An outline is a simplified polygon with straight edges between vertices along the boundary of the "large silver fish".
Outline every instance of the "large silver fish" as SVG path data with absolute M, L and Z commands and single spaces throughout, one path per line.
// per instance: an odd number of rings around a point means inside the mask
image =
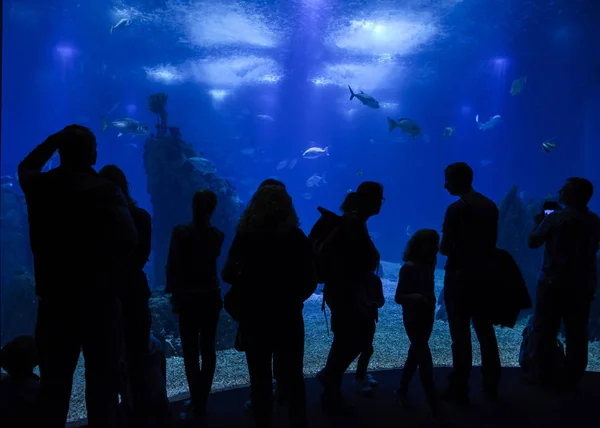
M 396 121 L 388 116 L 388 128 L 391 133 L 395 128 L 399 128 L 405 133 L 412 136 L 414 138 L 417 136 L 422 135 L 421 130 L 418 124 L 414 120 L 407 118 L 401 118 Z
M 302 156 L 307 159 L 315 159 L 324 155 L 330 156 L 329 155 L 328 146 L 323 149 L 318 147 L 311 147 L 304 152 Z
M 118 137 L 124 134 L 139 135 L 149 135 L 149 129 L 147 125 L 145 125 L 138 121 L 130 118 L 124 117 L 120 119 L 115 120 L 111 122 L 108 122 L 105 117 L 102 117 L 102 132 L 110 125 L 119 131 Z
M 362 91 L 359 92 L 361 93 L 355 94 L 349 85 L 348 87 L 351 93 L 350 101 L 351 100 L 355 97 L 360 100 L 363 104 L 375 109 L 379 109 L 379 104 L 377 100 L 376 100 L 370 95 L 366 94 Z

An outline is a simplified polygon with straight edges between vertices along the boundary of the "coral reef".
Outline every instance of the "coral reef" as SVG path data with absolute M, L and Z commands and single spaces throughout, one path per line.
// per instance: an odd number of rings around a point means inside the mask
M 168 99 L 168 95 L 164 93 L 157 93 L 149 95 L 148 103 L 148 107 L 151 112 L 157 115 L 157 123 L 156 127 L 159 134 L 165 133 L 167 129 L 168 119 L 168 114 L 166 110 L 166 104 Z
M 243 209 L 243 204 L 232 185 L 226 180 L 220 178 L 213 174 L 205 174 L 195 168 L 186 159 L 202 156 L 187 142 L 183 140 L 179 128 L 169 127 L 168 133 L 149 136 L 145 143 L 143 159 L 147 175 L 147 188 L 153 207 L 153 221 L 152 288 L 162 288 L 165 283 L 165 268 L 171 233 L 175 225 L 191 221 L 191 203 L 194 192 L 201 189 L 209 189 L 217 194 L 219 202 L 212 221 L 214 225 L 223 231 L 226 235 L 224 246 L 225 253 L 233 237 L 235 228 Z

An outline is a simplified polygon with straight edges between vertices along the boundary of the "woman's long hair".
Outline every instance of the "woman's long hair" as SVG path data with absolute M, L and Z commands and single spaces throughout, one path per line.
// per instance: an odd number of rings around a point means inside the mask
M 260 231 L 284 231 L 295 228 L 299 226 L 299 220 L 291 199 L 285 188 L 280 186 L 268 185 L 259 188 L 253 196 L 243 214 L 237 227 L 237 231 L 241 233 L 248 233 Z
M 127 201 L 129 207 L 133 207 L 137 206 L 137 202 L 131 197 L 129 189 L 129 185 L 125 174 L 119 167 L 113 164 L 111 164 L 103 167 L 99 172 L 99 176 L 109 180 L 118 186 L 123 193 Z
M 416 264 L 420 264 L 432 266 L 434 269 L 437 262 L 437 255 L 439 247 L 439 241 L 440 237 L 437 231 L 430 229 L 420 229 L 413 234 L 409 240 L 406 246 L 403 257 L 403 261 L 406 262 L 410 261 Z

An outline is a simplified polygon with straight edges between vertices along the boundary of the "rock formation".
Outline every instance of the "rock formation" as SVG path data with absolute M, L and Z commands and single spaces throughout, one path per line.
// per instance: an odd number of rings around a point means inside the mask
M 219 203 L 213 217 L 213 224 L 226 234 L 226 241 L 224 245 L 224 254 L 234 234 L 234 229 L 243 210 L 243 204 L 228 181 L 220 178 L 213 174 L 206 174 L 198 170 L 187 160 L 191 158 L 204 156 L 182 138 L 181 133 L 177 127 L 167 127 L 166 120 L 167 114 L 165 109 L 166 95 L 156 94 L 150 96 L 149 105 L 154 106 L 150 109 L 161 117 L 157 127 L 157 133 L 146 140 L 144 150 L 144 163 L 147 175 L 147 187 L 153 207 L 152 278 L 152 287 L 156 289 L 165 288 L 165 266 L 171 233 L 174 226 L 191 220 L 191 203 L 194 192 L 201 189 L 209 189 L 217 194 Z

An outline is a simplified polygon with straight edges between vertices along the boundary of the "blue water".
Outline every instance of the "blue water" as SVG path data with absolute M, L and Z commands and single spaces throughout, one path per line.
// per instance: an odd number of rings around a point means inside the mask
M 108 119 L 129 116 L 153 126 L 156 118 L 146 108 L 148 94 L 160 91 L 168 93 L 169 124 L 180 127 L 185 139 L 216 163 L 219 175 L 230 178 L 244 201 L 264 177 L 277 175 L 288 185 L 305 229 L 315 223 L 318 204 L 337 209 L 346 191 L 367 179 L 384 183 L 387 201 L 380 215 L 369 224 L 385 260 L 398 260 L 407 237 L 406 228 L 440 227 L 445 207 L 453 200 L 443 189 L 443 167 L 458 159 L 470 163 L 475 171 L 475 187 L 497 201 L 515 183 L 530 197 L 540 197 L 559 188 L 564 178 L 574 175 L 588 176 L 599 187 L 600 87 L 600 61 L 598 9 L 591 1 L 557 0 L 538 7 L 531 1 L 444 0 L 376 1 L 289 0 L 283 1 L 178 1 L 54 2 L 6 0 L 3 19 L 2 175 L 13 173 L 22 157 L 49 134 L 69 123 L 81 123 L 96 132 L 99 145 L 98 167 L 111 162 L 122 166 L 129 178 L 134 196 L 144 208 L 152 211 L 142 159 L 143 137 L 118 136 L 113 128 L 101 133 L 101 116 L 119 103 Z M 411 117 L 421 126 L 424 136 L 413 139 L 400 131 L 388 132 L 386 117 Z M 383 105 L 377 111 L 349 98 L 348 85 L 372 95 Z M 504 121 L 494 129 L 480 132 L 474 119 L 478 113 L 482 120 L 499 113 Z M 309 161 L 299 155 L 312 145 L 330 148 L 331 156 Z M 509 93 L 512 81 L 522 76 L 528 79 L 524 91 L 514 97 Z M 306 178 L 326 172 L 327 185 L 308 189 Z M 558 148 L 550 154 L 541 153 L 540 143 L 555 136 Z M 131 18 L 134 24 L 110 35 L 108 30 L 122 18 Z M 280 161 L 298 159 L 295 168 L 275 169 Z M 455 137 L 443 138 L 445 126 L 456 127 Z M 254 156 L 241 153 L 254 146 Z M 256 117 L 268 114 L 273 120 Z
M 127 172 L 133 197 L 152 214 L 143 159 L 144 137 L 119 136 L 113 127 L 102 131 L 101 115 L 114 120 L 127 115 L 154 128 L 156 118 L 146 108 L 149 93 L 167 92 L 169 125 L 180 127 L 184 139 L 216 165 L 217 175 L 229 179 L 245 203 L 262 180 L 274 175 L 286 183 L 306 232 L 318 218 L 317 205 L 336 210 L 347 192 L 364 180 L 376 180 L 384 184 L 386 201 L 379 216 L 369 220 L 369 228 L 384 261 L 399 262 L 409 233 L 423 227 L 440 229 L 446 207 L 454 200 L 444 190 L 443 168 L 451 162 L 466 161 L 474 168 L 476 189 L 497 201 L 516 183 L 526 198 L 538 199 L 557 190 L 568 176 L 584 176 L 600 187 L 600 5 L 591 0 L 419 0 L 397 1 L 290 0 L 280 1 L 162 1 L 3 0 L 1 174 L 14 176 L 20 160 L 48 135 L 73 122 L 87 126 L 97 135 L 99 154 L 97 168 L 113 162 Z M 398 130 L 388 131 L 387 117 L 414 119 L 424 134 L 414 139 Z M 348 86 L 371 95 L 381 103 L 377 110 L 350 99 Z M 330 156 L 310 160 L 301 156 L 310 146 L 329 147 Z M 483 121 L 499 113 L 503 121 L 491 130 L 478 130 L 476 115 Z M 512 81 L 527 76 L 527 83 L 521 94 L 510 95 Z M 315 174 L 326 177 L 319 187 L 307 187 L 307 179 Z M 541 151 L 542 141 L 554 140 L 558 147 L 548 154 Z M 129 27 L 110 30 L 121 18 L 133 20 Z M 600 212 L 599 189 L 590 206 Z M 455 127 L 455 136 L 443 137 L 446 126 Z

